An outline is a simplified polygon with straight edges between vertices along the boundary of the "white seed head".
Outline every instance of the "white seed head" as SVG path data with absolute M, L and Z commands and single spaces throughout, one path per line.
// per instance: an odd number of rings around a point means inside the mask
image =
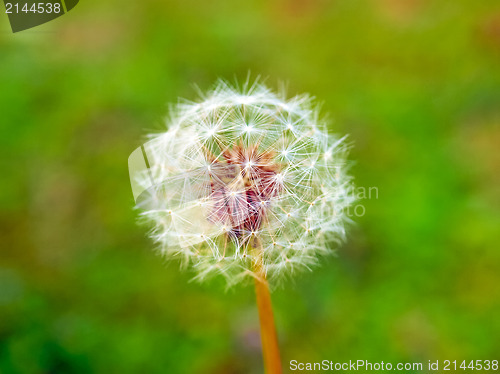
M 345 238 L 346 210 L 354 199 L 352 180 L 346 173 L 347 146 L 344 137 L 339 139 L 328 134 L 325 123 L 318 119 L 318 109 L 313 106 L 311 98 L 305 95 L 288 99 L 272 92 L 261 83 L 247 84 L 239 88 L 221 81 L 198 102 L 183 102 L 172 108 L 166 132 L 152 135 L 141 151 L 148 165 L 139 171 L 131 169 L 132 184 L 145 193 L 138 194 L 134 190 L 142 216 L 152 225 L 151 236 L 159 245 L 161 252 L 170 257 L 179 257 L 186 265 L 191 264 L 197 272 L 199 280 L 221 273 L 231 285 L 262 272 L 271 280 L 315 265 L 320 255 L 329 253 L 332 243 L 341 243 Z

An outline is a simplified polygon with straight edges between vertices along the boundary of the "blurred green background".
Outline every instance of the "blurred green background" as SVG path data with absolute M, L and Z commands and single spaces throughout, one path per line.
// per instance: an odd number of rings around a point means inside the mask
M 2 150 L 0 196 L 0 373 L 262 373 L 257 314 L 252 287 L 237 287 L 226 292 L 220 279 L 202 285 L 190 282 L 192 275 L 156 255 L 143 227 L 137 226 L 127 167 L 128 154 L 143 142 L 146 132 L 161 127 L 169 104 L 181 97 L 196 99 L 193 83 L 207 90 L 218 77 L 244 80 L 249 72 L 266 77 L 269 87 L 287 81 L 289 94 L 308 92 L 317 97 L 332 120 L 331 131 L 350 134 L 355 146 L 351 154 L 357 186 L 378 188 L 378 197 L 361 200 L 367 214 L 357 218 L 347 243 L 317 270 L 299 277 L 272 293 L 285 368 L 292 359 L 303 361 L 364 359 L 376 362 L 426 362 L 430 360 L 500 359 L 500 2 L 492 1 L 371 0 L 167 1 L 82 1 L 72 12 L 45 25 L 12 35 L 6 15 L 0 15 L 0 146 Z

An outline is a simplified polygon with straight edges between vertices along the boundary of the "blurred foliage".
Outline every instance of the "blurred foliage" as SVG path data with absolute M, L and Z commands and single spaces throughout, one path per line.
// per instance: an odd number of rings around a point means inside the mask
M 196 98 L 193 83 L 206 90 L 218 77 L 244 79 L 248 73 L 264 76 L 272 88 L 285 81 L 291 94 L 309 92 L 317 97 L 332 120 L 332 132 L 351 133 L 353 170 L 358 186 L 378 188 L 378 198 L 361 200 L 367 214 L 356 218 L 348 243 L 316 271 L 301 276 L 272 293 L 284 362 L 362 359 L 385 362 L 500 358 L 500 3 L 496 1 L 369 0 L 173 1 L 81 2 L 72 12 L 46 25 L 12 35 L 5 15 L 0 18 L 0 145 L 3 153 L 0 201 L 0 373 L 261 373 L 257 312 L 252 287 L 239 287 L 226 292 L 220 280 L 202 285 L 188 282 L 192 275 L 156 255 L 143 227 L 137 227 L 127 168 L 127 155 L 143 142 L 146 131 L 161 128 L 168 104 L 180 97 Z

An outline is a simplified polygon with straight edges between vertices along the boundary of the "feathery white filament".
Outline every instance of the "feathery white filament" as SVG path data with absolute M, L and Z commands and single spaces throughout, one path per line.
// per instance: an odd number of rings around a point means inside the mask
M 329 135 L 309 97 L 305 95 L 287 99 L 272 92 L 262 84 L 258 83 L 237 88 L 221 81 L 199 102 L 185 102 L 176 106 L 171 114 L 167 131 L 151 136 L 147 149 L 150 167 L 134 176 L 136 183 L 149 191 L 140 198 L 139 204 L 143 209 L 142 216 L 153 224 L 151 237 L 160 244 L 161 252 L 170 256 L 177 256 L 196 267 L 199 279 L 221 273 L 231 285 L 253 274 L 252 262 L 258 260 L 267 276 L 272 279 L 315 265 L 319 254 L 328 253 L 328 242 L 341 242 L 345 237 L 346 209 L 353 201 L 351 178 L 345 174 L 347 149 L 345 137 L 338 139 Z

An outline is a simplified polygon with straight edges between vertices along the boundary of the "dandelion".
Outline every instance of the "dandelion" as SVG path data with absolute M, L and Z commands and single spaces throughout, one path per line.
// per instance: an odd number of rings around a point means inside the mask
M 308 269 L 317 264 L 319 256 L 330 253 L 331 243 L 340 243 L 345 239 L 346 210 L 353 201 L 351 178 L 347 174 L 346 159 L 348 148 L 344 137 L 338 139 L 328 134 L 325 122 L 321 120 L 311 98 L 306 95 L 286 99 L 283 94 L 275 94 L 259 82 L 236 87 L 220 80 L 213 89 L 196 102 L 182 102 L 173 108 L 165 132 L 152 135 L 146 144 L 132 153 L 129 162 L 134 197 L 142 211 L 141 216 L 152 225 L 151 236 L 165 255 L 179 258 L 184 265 L 191 265 L 196 271 L 196 279 L 203 280 L 214 275 L 222 275 L 230 286 L 249 278 L 255 279 L 265 363 L 268 373 L 280 372 L 279 353 L 267 281 L 276 282 L 301 270 Z

